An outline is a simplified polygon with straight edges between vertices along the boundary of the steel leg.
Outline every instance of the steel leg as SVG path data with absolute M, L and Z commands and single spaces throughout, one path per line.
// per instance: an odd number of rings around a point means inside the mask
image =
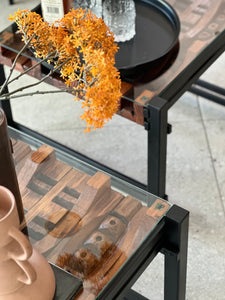
M 167 122 L 168 105 L 167 101 L 159 97 L 155 97 L 149 102 L 148 106 L 144 109 L 145 123 L 145 128 L 148 132 L 148 185 L 148 191 L 163 198 L 166 198 L 165 192 L 166 176 L 166 163 L 167 141 L 167 129 L 168 131 Z
M 166 230 L 165 234 L 166 246 L 161 250 L 165 255 L 165 271 L 164 300 L 185 300 L 186 286 L 187 260 L 188 233 L 189 216 L 189 212 L 175 205 L 169 210 L 166 216 Z
M 13 124 L 13 120 L 11 107 L 10 102 L 9 100 L 4 100 L 0 101 L 0 107 L 4 110 L 7 120 L 8 125 L 12 125 Z M 1 63 L 0 65 L 0 87 L 5 81 L 5 76 L 4 67 Z M 8 88 L 6 86 L 5 92 L 8 92 Z

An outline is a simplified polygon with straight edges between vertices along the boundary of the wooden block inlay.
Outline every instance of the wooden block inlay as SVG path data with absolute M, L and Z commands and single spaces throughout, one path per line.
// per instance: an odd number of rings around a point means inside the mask
M 114 211 L 123 217 L 127 220 L 129 221 L 134 215 L 142 206 L 141 202 L 134 198 L 130 196 L 128 196 L 124 199 L 123 199 L 115 209 Z
M 192 53 L 197 53 L 201 51 L 205 46 L 205 41 L 196 40 L 189 49 Z
M 68 214 L 68 210 L 64 209 L 62 209 L 59 207 L 56 208 L 58 209 L 54 212 L 48 215 L 48 219 L 47 217 L 48 222 L 50 222 L 54 224 L 56 224 L 64 217 L 67 212 Z
M 99 263 L 99 261 L 97 257 L 92 253 L 86 249 L 85 248 L 81 248 L 73 255 L 71 257 L 69 261 L 68 266 L 69 267 L 73 270 L 76 270 L 77 272 L 86 276 L 92 272 L 96 267 Z
M 39 216 L 40 216 L 46 220 L 46 221 L 50 219 L 51 222 L 56 224 L 67 212 L 68 214 L 68 210 L 51 201 L 46 207 L 39 212 Z
M 159 219 L 166 213 L 170 206 L 169 204 L 164 201 L 163 201 L 159 199 L 157 199 L 153 204 L 147 211 L 147 215 L 148 215 L 154 218 L 155 219 Z
M 96 231 L 85 241 L 84 246 L 87 249 L 93 254 L 100 260 L 101 260 L 103 256 L 113 245 L 113 243 L 108 236 L 104 235 L 102 232 L 98 231 Z
M 27 189 L 21 194 L 23 201 L 23 205 L 24 209 L 25 209 L 29 211 L 42 197 L 42 195 L 38 194 L 33 191 L 29 189 Z M 20 185 L 21 185 L 20 181 L 19 184 Z
M 34 232 L 31 234 L 29 235 L 33 236 L 34 235 L 33 233 L 35 233 L 35 235 L 34 239 L 37 240 L 41 240 L 46 234 L 47 233 L 45 228 L 39 224 L 34 221 L 36 220 L 34 220 L 30 222 L 29 225 L 28 231 L 32 231 L 31 230 Z
M 144 104 L 144 105 L 148 103 L 155 95 L 155 93 L 149 90 L 146 90 L 142 92 L 139 97 L 138 96 L 135 100 L 135 102 L 141 103 L 139 104 Z
M 34 192 L 40 195 L 44 195 L 48 193 L 51 189 L 54 186 L 47 183 L 43 180 L 39 179 L 37 175 L 36 177 L 36 173 L 29 182 L 28 181 L 27 188 L 28 188 Z M 38 176 L 38 173 L 37 174 Z
M 57 211 L 49 216 L 48 220 L 46 222 L 46 226 L 45 226 L 48 231 L 49 232 L 47 233 L 56 238 L 64 238 L 75 234 L 75 233 L 79 228 L 81 224 L 80 222 L 81 220 L 80 216 L 73 212 L 62 209 Z M 53 228 L 52 224 L 53 225 L 55 226 Z
M 46 214 L 46 211 L 50 213 L 52 211 L 49 211 L 49 206 L 51 206 L 51 203 L 54 197 L 56 197 L 67 185 L 69 180 L 73 179 L 73 178 L 76 173 L 74 170 L 71 170 L 53 187 L 52 188 L 46 195 L 44 195 L 38 203 L 30 209 L 26 215 L 26 218 L 28 222 L 34 218 L 37 214 L 42 214 L 45 212 Z
M 50 154 L 54 152 L 54 149 L 51 147 L 47 145 L 42 145 L 38 150 L 31 155 L 31 160 L 36 163 L 39 164 L 41 163 L 50 156 Z
M 129 98 L 133 98 L 134 96 L 134 88 L 132 84 L 125 82 L 122 81 L 121 84 L 121 90 L 122 96 L 128 97 Z M 122 106 L 121 108 L 121 98 L 119 101 L 119 105 L 118 110 L 121 110 Z
M 51 154 L 52 161 L 51 159 L 45 160 L 43 164 L 41 164 L 41 169 L 42 173 L 51 178 L 57 181 L 61 180 L 62 177 L 69 172 L 72 168 L 72 167 L 58 160 L 54 160 L 53 158 L 53 154 Z
M 11 51 L 7 49 L 7 50 L 4 51 L 4 55 L 0 55 L 0 62 L 4 65 L 10 66 L 11 67 L 13 62 L 16 57 L 17 54 L 16 53 Z
M 133 85 L 129 83 L 122 81 L 121 86 L 121 91 L 122 95 L 127 96 L 133 93 Z
M 82 216 L 86 213 L 93 203 L 97 203 L 103 196 L 109 198 L 111 191 L 111 178 L 108 176 L 100 172 L 98 172 L 88 180 L 86 185 L 81 193 L 81 194 L 76 203 L 75 211 L 76 211 Z
M 33 59 L 30 59 L 30 62 L 27 63 L 23 65 L 24 71 L 28 69 L 30 66 L 31 63 L 31 67 L 32 66 L 36 65 L 35 67 L 34 69 L 30 70 L 27 74 L 35 78 L 40 79 L 42 78 L 41 65 L 37 65 L 36 66 L 37 62 L 37 61 Z
M 13 33 L 5 31 L 0 35 L 0 43 L 5 45 L 10 44 L 11 44 L 13 40 L 13 35 L 14 37 Z M 1 46 L 0 47 L 0 53 L 4 53 L 6 50 L 7 49 Z
M 28 58 L 24 56 L 20 56 L 17 61 L 15 67 L 18 71 L 23 72 L 24 72 L 25 68 L 25 66 L 29 68 L 30 66 L 31 68 L 32 63 L 31 65 L 31 60 Z
M 12 139 L 13 150 L 14 154 L 13 152 L 13 157 L 15 161 L 16 165 L 17 164 L 31 152 L 31 148 L 26 144 L 20 141 L 18 141 L 15 143 Z
M 107 236 L 115 243 L 120 237 L 124 232 L 127 226 L 123 221 L 115 216 L 110 215 L 102 222 L 98 229 L 98 230 L 102 232 Z
M 106 187 L 110 187 L 111 180 L 110 177 L 100 172 L 98 172 L 93 176 L 92 176 L 88 182 L 86 183 L 90 186 L 98 190 L 105 189 Z

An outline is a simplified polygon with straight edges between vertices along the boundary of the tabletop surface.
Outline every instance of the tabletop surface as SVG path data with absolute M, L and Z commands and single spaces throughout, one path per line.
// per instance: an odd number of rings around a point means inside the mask
M 148 238 L 171 207 L 169 203 L 133 186 L 129 189 L 135 196 L 125 193 L 129 188 L 129 184 L 118 179 L 112 179 L 107 175 L 80 161 L 35 140 L 24 134 L 18 132 L 14 129 L 10 129 L 9 133 L 12 140 L 16 169 L 25 212 L 25 223 L 21 226 L 27 228 L 29 237 L 33 247 L 45 256 L 48 260 L 82 279 L 84 288 L 76 299 L 101 299 L 101 291 L 107 287 L 114 276 L 140 248 L 143 242 Z
M 215 54 L 220 47 L 224 46 L 225 24 L 225 0 L 167 0 L 179 17 L 181 30 L 178 41 L 171 51 L 162 59 L 162 60 L 135 77 L 123 79 L 122 90 L 124 96 L 118 113 L 131 120 L 143 125 L 144 121 L 143 114 L 143 109 L 154 96 L 160 96 L 169 101 L 178 94 L 185 82 L 184 78 L 188 80 L 197 72 L 199 68 L 209 60 L 210 56 Z M 15 34 L 15 27 L 11 26 L 3 31 L 0 35 L 0 63 L 8 65 L 11 65 L 16 53 L 23 46 L 19 36 Z M 27 57 L 22 57 L 17 64 L 17 69 L 21 71 L 29 67 L 32 63 L 30 59 L 32 54 L 27 53 Z M 55 76 L 53 76 L 46 81 L 50 84 L 60 87 L 65 87 L 63 83 Z M 29 73 L 30 75 L 40 79 L 42 70 L 41 68 Z

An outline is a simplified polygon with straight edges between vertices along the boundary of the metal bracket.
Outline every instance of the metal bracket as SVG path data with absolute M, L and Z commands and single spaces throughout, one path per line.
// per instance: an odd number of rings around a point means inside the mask
M 177 260 L 179 260 L 179 257 L 180 253 L 179 249 L 178 249 L 171 247 L 166 247 L 168 248 L 163 247 L 160 251 L 162 254 L 170 256 L 177 257 Z
M 167 134 L 173 133 L 172 132 L 172 125 L 168 123 L 167 126 Z
M 149 131 L 151 127 L 150 122 L 150 110 L 148 106 L 146 107 L 144 107 L 144 126 L 145 130 L 148 130 Z

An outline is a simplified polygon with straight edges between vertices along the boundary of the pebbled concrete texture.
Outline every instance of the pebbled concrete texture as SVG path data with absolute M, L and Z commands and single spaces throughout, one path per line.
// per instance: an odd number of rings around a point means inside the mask
M 225 300 L 225 168 L 225 107 L 211 102 L 188 92 L 169 110 L 169 122 L 174 129 L 168 137 L 167 174 L 167 192 L 170 202 L 178 205 L 190 211 L 187 285 L 186 300 Z M 79 103 L 74 103 L 72 95 L 58 94 L 51 96 L 35 96 L 30 99 L 22 99 L 14 100 L 12 105 L 14 118 L 25 125 L 42 133 L 92 158 L 142 182 L 146 183 L 147 141 L 146 131 L 142 127 L 116 115 L 103 129 L 84 134 L 85 124 L 78 119 L 82 111 Z M 133 288 L 152 300 L 163 299 L 163 256 L 159 254 L 135 284 Z M 39 1 L 33 0 L 16 0 L 13 6 L 8 6 L 8 0 L 0 0 L 0 30 L 4 28 L 11 23 L 5 19 L 18 8 L 33 8 Z M 206 72 L 201 78 L 225 87 L 225 78 L 224 74 L 225 62 L 225 53 Z M 24 81 L 34 82 L 35 80 L 29 77 L 25 77 Z M 41 88 L 48 90 L 48 85 L 42 83 Z M 15 83 L 14 88 L 20 85 Z

